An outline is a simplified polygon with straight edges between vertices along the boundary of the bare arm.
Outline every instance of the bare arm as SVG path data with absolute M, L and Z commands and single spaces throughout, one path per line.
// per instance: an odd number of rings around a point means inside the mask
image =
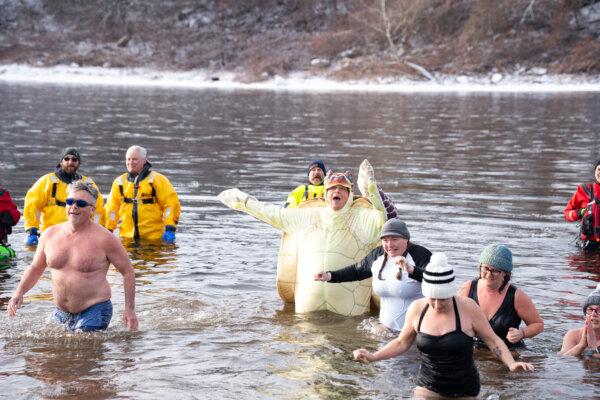
M 22 305 L 24 294 L 28 292 L 39 280 L 47 266 L 45 251 L 46 239 L 50 233 L 50 229 L 42 234 L 32 262 L 23 275 L 19 284 L 8 304 L 7 311 L 8 316 L 11 317 L 15 315 L 17 311 Z
M 528 327 L 519 329 L 511 328 L 507 334 L 507 338 L 511 343 L 515 343 L 524 338 L 536 336 L 543 331 L 544 327 L 543 321 L 531 299 L 530 299 L 521 289 L 517 289 L 515 296 L 515 307 L 518 315 L 525 323 Z
M 588 346 L 587 339 L 587 333 L 588 325 L 587 321 L 583 328 L 570 330 L 563 339 L 562 347 L 559 353 L 560 355 L 573 356 L 580 356 L 583 352 Z
M 395 357 L 401 355 L 409 349 L 413 343 L 417 335 L 415 327 L 415 318 L 418 318 L 419 312 L 423 308 L 422 302 L 416 301 L 411 304 L 407 313 L 404 325 L 399 336 L 385 345 L 385 346 L 373 354 L 363 348 L 354 351 L 353 353 L 356 360 L 369 362 L 382 360 Z M 416 307 L 416 303 L 420 303 L 420 306 Z
M 129 330 L 136 330 L 138 327 L 138 322 L 135 310 L 135 273 L 128 256 L 121 242 L 114 235 L 106 234 L 107 246 L 107 258 L 123 276 L 123 281 L 125 301 L 124 316 L 123 314 L 124 321 Z
M 516 362 L 503 340 L 496 335 L 492 329 L 484 313 L 474 301 L 468 299 L 468 302 L 464 301 L 466 311 L 472 316 L 472 326 L 477 336 L 478 336 L 485 342 L 488 347 L 512 372 L 520 369 L 532 371 L 534 368 L 532 364 L 521 362 Z

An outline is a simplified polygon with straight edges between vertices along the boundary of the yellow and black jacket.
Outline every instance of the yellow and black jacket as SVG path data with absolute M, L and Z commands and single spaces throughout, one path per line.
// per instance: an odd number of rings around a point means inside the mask
M 76 174 L 72 175 L 67 175 L 57 166 L 56 171 L 45 175 L 38 179 L 36 182 L 28 191 L 25 198 L 24 209 L 25 230 L 27 231 L 33 228 L 44 230 L 51 226 L 67 221 L 66 204 L 67 190 L 68 184 L 76 180 L 79 180 L 91 182 L 98 191 L 98 197 L 96 201 L 93 217 L 94 221 L 104 226 L 103 213 L 103 198 L 95 182 L 90 178 Z
M 177 193 L 170 182 L 164 175 L 150 170 L 151 164 L 147 163 L 143 171 L 138 175 L 134 177 L 127 173 L 120 176 L 114 180 L 105 208 L 106 228 L 112 231 L 119 227 L 119 234 L 122 238 L 152 240 L 160 240 L 166 226 L 177 227 L 180 215 L 180 204 Z

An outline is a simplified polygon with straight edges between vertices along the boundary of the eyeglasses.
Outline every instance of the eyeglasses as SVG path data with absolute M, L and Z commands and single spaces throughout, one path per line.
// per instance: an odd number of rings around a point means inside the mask
M 600 306 L 593 307 L 589 306 L 588 306 L 586 310 L 586 315 L 591 315 L 595 313 L 596 315 L 600 315 Z
M 501 274 L 503 271 L 491 268 L 481 265 L 480 268 L 482 273 L 486 274 L 490 274 L 495 277 Z
M 71 205 L 75 204 L 80 208 L 84 208 L 90 206 L 92 206 L 92 204 L 87 202 L 87 201 L 79 199 L 67 198 L 66 200 L 66 204 L 69 206 L 73 206 Z
M 75 157 L 64 157 L 63 160 L 67 162 L 70 161 L 76 162 L 80 160 L 79 159 Z

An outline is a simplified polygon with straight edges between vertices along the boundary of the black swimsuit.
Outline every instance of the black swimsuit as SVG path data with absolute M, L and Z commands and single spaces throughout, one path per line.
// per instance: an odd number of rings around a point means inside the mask
M 515 343 L 510 343 L 506 337 L 508 333 L 509 328 L 519 328 L 521 320 L 514 306 L 515 300 L 516 287 L 510 284 L 503 301 L 499 308 L 489 321 L 490 324 L 495 334 L 503 340 L 508 347 L 523 347 L 525 343 L 521 340 Z M 468 297 L 472 299 L 478 304 L 477 288 L 479 279 L 471 281 L 471 286 L 469 292 Z
M 474 397 L 478 395 L 480 390 L 480 382 L 479 375 L 474 363 L 473 354 L 473 338 L 462 331 L 457 305 L 454 297 L 452 298 L 456 322 L 456 330 L 439 336 L 431 335 L 420 331 L 421 323 L 429 307 L 429 303 L 424 307 L 419 320 L 416 339 L 417 347 L 422 353 L 422 358 L 417 381 L 417 385 L 446 397 Z

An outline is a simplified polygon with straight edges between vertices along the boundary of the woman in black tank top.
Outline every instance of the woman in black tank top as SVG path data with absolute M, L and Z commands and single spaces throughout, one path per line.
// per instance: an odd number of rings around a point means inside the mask
M 473 336 L 478 335 L 494 353 L 512 371 L 521 370 L 533 370 L 533 365 L 522 362 L 516 362 L 505 344 L 493 331 L 483 312 L 473 300 L 463 297 L 455 297 L 454 274 L 453 269 L 447 265 L 446 257 L 441 253 L 434 253 L 423 275 L 422 290 L 425 298 L 414 301 L 408 309 L 404 326 L 399 336 L 374 354 L 362 348 L 354 351 L 355 359 L 368 362 L 381 360 L 397 356 L 407 351 L 416 339 L 418 349 L 422 352 L 421 364 L 416 383 L 415 396 L 476 397 L 480 389 L 479 376 L 473 360 Z
M 530 298 L 520 289 L 509 283 L 512 271 L 512 253 L 506 246 L 499 244 L 493 244 L 486 247 L 480 255 L 480 278 L 465 282 L 457 294 L 473 299 L 482 309 L 488 318 L 494 332 L 510 347 L 520 347 L 524 346 L 523 338 L 534 337 L 543 331 L 544 325 L 539 313 Z M 525 322 L 526 326 L 520 328 L 521 321 Z

